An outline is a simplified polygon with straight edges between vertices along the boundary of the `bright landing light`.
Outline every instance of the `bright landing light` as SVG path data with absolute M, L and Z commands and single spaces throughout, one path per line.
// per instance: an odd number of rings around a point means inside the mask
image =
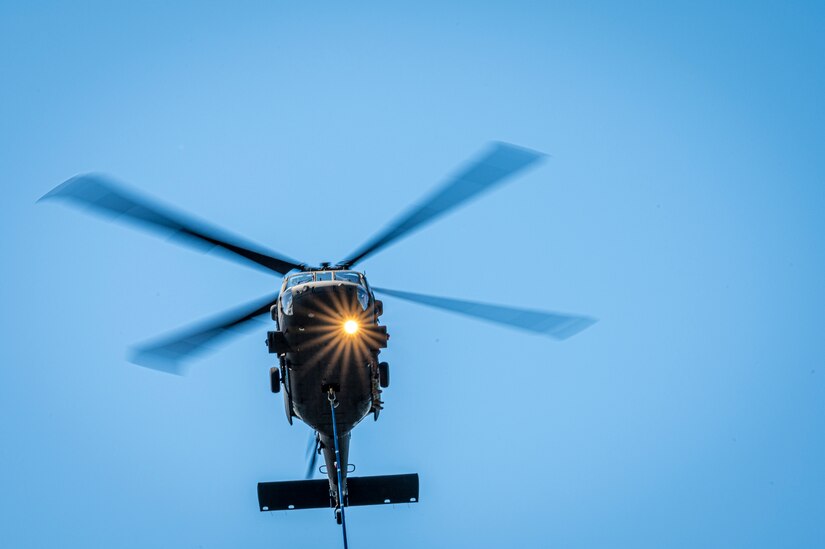
M 358 331 L 359 327 L 358 323 L 354 320 L 347 320 L 344 324 L 344 331 L 348 334 L 354 334 Z

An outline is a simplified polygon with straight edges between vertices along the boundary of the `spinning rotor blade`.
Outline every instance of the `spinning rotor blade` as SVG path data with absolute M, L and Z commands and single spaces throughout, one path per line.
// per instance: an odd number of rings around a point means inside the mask
M 472 162 L 440 188 L 391 224 L 387 228 L 365 244 L 348 258 L 338 264 L 349 268 L 398 239 L 443 215 L 465 202 L 502 182 L 509 177 L 519 172 L 541 159 L 544 155 L 538 152 L 504 143 L 494 143 L 483 156 Z
M 42 197 L 38 201 L 55 198 L 71 201 L 112 219 L 120 218 L 156 230 L 169 231 L 181 241 L 207 251 L 212 248 L 217 247 L 229 252 L 242 259 L 280 274 L 285 274 L 293 269 L 302 269 L 302 265 L 290 259 L 278 256 L 267 250 L 258 248 L 205 223 L 188 219 L 183 215 L 169 210 L 151 200 L 124 189 L 105 177 L 97 174 L 88 174 L 74 177 L 64 182 Z
M 168 336 L 137 348 L 129 359 L 139 365 L 175 374 L 182 375 L 184 368 L 181 362 L 194 355 L 207 351 L 211 345 L 221 339 L 237 333 L 229 330 L 244 325 L 259 316 L 269 312 L 271 307 L 279 297 L 275 294 L 239 307 L 198 324 L 178 331 Z
M 308 448 L 309 452 L 307 456 L 308 464 L 305 476 L 305 479 L 310 480 L 315 474 L 317 460 L 320 444 L 320 440 L 317 433 L 311 433 L 310 444 Z
M 391 296 L 436 308 L 446 310 L 495 323 L 507 325 L 518 329 L 549 336 L 555 339 L 562 340 L 574 335 L 594 324 L 597 320 L 588 317 L 521 309 L 407 292 L 372 287 L 374 291 Z

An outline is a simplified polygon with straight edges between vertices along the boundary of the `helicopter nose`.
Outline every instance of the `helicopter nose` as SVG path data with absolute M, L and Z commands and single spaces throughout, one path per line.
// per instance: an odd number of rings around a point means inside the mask
M 353 319 L 349 319 L 344 322 L 343 327 L 345 333 L 349 335 L 355 335 L 359 331 L 360 327 L 359 322 Z

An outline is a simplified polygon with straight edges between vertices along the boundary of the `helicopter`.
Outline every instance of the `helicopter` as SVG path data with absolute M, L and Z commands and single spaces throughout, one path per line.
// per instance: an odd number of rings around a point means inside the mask
M 418 474 L 348 477 L 351 432 L 357 424 L 370 415 L 377 421 L 384 406 L 383 392 L 390 384 L 389 365 L 378 357 L 391 338 L 381 319 L 385 306 L 376 293 L 562 340 L 589 328 L 596 320 L 586 316 L 522 309 L 371 286 L 364 273 L 353 268 L 390 245 L 540 162 L 546 155 L 533 150 L 496 141 L 437 188 L 341 261 L 312 266 L 279 254 L 176 211 L 123 186 L 103 174 L 82 174 L 66 180 L 38 200 L 61 200 L 103 216 L 171 236 L 173 241 L 203 250 L 219 249 L 229 258 L 283 277 L 278 291 L 139 347 L 130 359 L 137 364 L 174 374 L 182 374 L 184 363 L 220 339 L 238 333 L 231 330 L 267 314 L 275 325 L 266 334 L 266 347 L 279 361 L 269 372 L 270 391 L 283 394 L 285 414 L 290 426 L 296 417 L 315 431 L 315 445 L 305 480 L 258 483 L 259 510 L 270 511 L 331 507 L 337 522 L 343 525 L 346 546 L 345 508 L 349 506 L 417 502 L 419 494 Z M 318 454 L 323 456 L 326 479 L 311 479 Z

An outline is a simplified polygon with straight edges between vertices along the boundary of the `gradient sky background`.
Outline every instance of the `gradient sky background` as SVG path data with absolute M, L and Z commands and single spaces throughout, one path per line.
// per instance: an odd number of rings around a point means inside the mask
M 550 153 L 547 162 L 362 264 L 375 286 L 597 316 L 599 324 L 562 343 L 386 298 L 392 382 L 380 422 L 365 421 L 353 434 L 352 458 L 360 474 L 421 473 L 421 504 L 352 509 L 348 515 L 351 547 L 825 547 L 825 340 L 822 331 L 824 265 L 825 19 L 820 2 L 559 3 L 525 2 L 304 3 L 4 2 L 0 6 L 0 145 L 3 367 L 0 376 L 0 547 L 196 548 L 339 547 L 341 533 L 327 510 L 266 514 L 257 511 L 256 482 L 301 478 L 309 428 L 285 422 L 281 396 L 269 393 L 265 324 L 195 363 L 185 378 L 133 366 L 125 358 L 132 345 L 272 291 L 281 281 L 210 254 L 198 254 L 146 234 L 37 198 L 76 173 L 104 171 L 156 198 L 307 263 L 340 259 L 495 139 Z

